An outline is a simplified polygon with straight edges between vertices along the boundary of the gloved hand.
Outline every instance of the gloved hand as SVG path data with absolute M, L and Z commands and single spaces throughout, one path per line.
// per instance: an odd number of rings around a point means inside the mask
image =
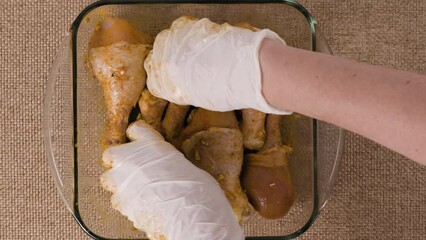
M 172 239 L 176 240 L 197 239 L 201 240 L 208 239 L 216 240 L 231 239 L 240 240 L 244 239 L 244 234 L 224 193 L 215 179 L 206 172 L 195 166 L 170 144 L 164 141 L 163 137 L 144 121 L 140 120 L 131 124 L 127 130 L 127 136 L 132 142 L 116 146 L 109 147 L 103 154 L 103 161 L 106 166 L 112 167 L 101 176 L 101 185 L 113 193 L 111 201 L 114 209 L 118 210 L 132 222 L 136 228 L 145 231 L 150 239 L 154 240 L 161 239 Z
M 221 25 L 212 22 L 205 18 L 199 20 L 186 17 L 181 17 L 173 22 L 170 29 L 165 30 L 158 34 L 155 40 L 153 49 L 148 55 L 144 64 L 147 72 L 147 85 L 150 91 L 156 96 L 181 105 L 192 105 L 216 111 L 227 111 L 246 108 L 252 108 L 266 113 L 281 114 L 290 114 L 290 112 L 278 110 L 269 105 L 262 94 L 262 86 L 261 71 L 258 54 L 261 43 L 264 38 L 276 39 L 285 43 L 277 34 L 267 29 L 260 30 L 255 32 L 245 29 L 232 26 L 226 23 Z

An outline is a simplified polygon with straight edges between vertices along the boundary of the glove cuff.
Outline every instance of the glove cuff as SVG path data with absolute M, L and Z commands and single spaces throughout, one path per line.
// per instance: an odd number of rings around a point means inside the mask
M 251 108 L 267 113 L 271 114 L 286 115 L 292 114 L 292 111 L 281 110 L 277 109 L 269 104 L 264 97 L 262 93 L 262 72 L 260 64 L 259 56 L 259 52 L 262 41 L 266 38 L 273 40 L 277 40 L 281 42 L 286 45 L 285 41 L 276 33 L 268 29 L 264 29 L 257 32 L 258 36 L 256 38 L 255 45 L 254 58 L 256 68 L 257 80 L 254 84 L 256 89 L 256 95 L 252 104 Z

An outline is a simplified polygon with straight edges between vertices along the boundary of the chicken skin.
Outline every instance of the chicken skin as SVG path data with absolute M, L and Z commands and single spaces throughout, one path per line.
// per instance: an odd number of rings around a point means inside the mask
M 217 180 L 233 209 L 235 215 L 239 222 L 241 222 L 249 218 L 252 212 L 252 208 L 249 203 L 246 195 L 243 191 L 241 186 L 239 177 L 241 172 L 243 161 L 243 138 L 241 132 L 237 129 L 211 127 L 207 130 L 196 133 L 190 138 L 183 142 L 182 148 L 185 155 L 193 164 L 209 173 Z

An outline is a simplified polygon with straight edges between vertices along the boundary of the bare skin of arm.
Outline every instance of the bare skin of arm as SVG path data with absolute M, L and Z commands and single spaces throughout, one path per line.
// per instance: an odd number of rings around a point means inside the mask
M 378 66 L 374 66 L 323 54 L 310 52 L 286 46 L 272 40 L 265 39 L 262 43 L 259 53 L 262 75 L 263 87 L 262 92 L 265 98 L 269 103 L 277 108 L 290 110 L 327 122 L 331 123 L 359 134 L 402 154 L 426 166 L 426 76 L 413 73 L 390 69 Z

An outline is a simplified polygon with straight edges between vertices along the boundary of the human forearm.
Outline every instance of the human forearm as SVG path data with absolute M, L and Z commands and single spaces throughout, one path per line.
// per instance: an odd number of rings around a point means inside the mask
M 322 54 L 317 54 L 289 47 L 285 47 L 270 40 L 264 40 L 259 55 L 262 69 L 263 93 L 266 99 L 270 104 L 279 108 L 287 109 L 337 125 L 360 134 L 411 158 L 426 165 L 426 152 L 424 146 L 426 142 L 426 76 L 373 66 Z

